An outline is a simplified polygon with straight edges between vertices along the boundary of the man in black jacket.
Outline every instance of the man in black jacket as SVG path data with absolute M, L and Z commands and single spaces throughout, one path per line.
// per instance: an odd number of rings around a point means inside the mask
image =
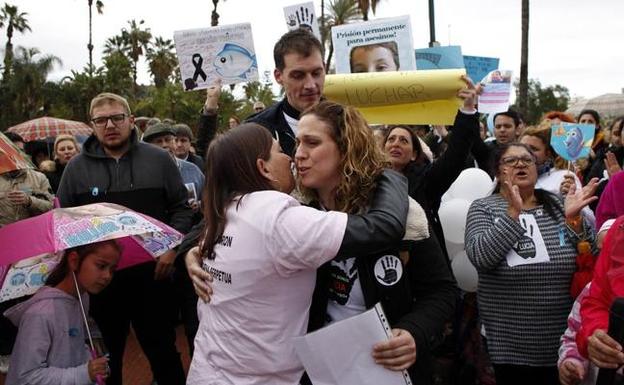
M 257 123 L 268 129 L 274 138 L 278 140 L 284 152 L 292 156 L 295 151 L 295 136 L 300 113 L 319 102 L 323 91 L 325 75 L 321 44 L 315 36 L 303 29 L 297 29 L 284 34 L 274 46 L 274 57 L 275 65 L 274 76 L 276 80 L 284 89 L 285 97 L 279 102 L 250 117 L 245 121 Z M 216 131 L 217 119 L 217 111 L 214 93 L 218 92 L 219 86 L 208 88 L 208 96 L 200 118 L 197 151 L 198 155 L 205 156 L 205 152 Z
M 98 202 L 108 202 L 120 204 L 169 224 L 180 232 L 187 232 L 191 224 L 192 211 L 187 204 L 187 192 L 175 163 L 167 152 L 146 143 L 139 142 L 127 101 L 118 95 L 106 93 L 97 96 L 91 101 L 90 114 L 94 133 L 84 144 L 82 153 L 78 155 L 68 164 L 62 177 L 57 195 L 63 208 Z M 91 297 L 91 314 L 99 325 L 109 352 L 111 373 L 106 384 L 121 384 L 123 354 L 128 333 L 131 324 L 152 368 L 155 380 L 160 384 L 185 384 L 185 379 L 181 361 L 175 345 L 175 335 L 171 300 L 172 290 L 170 279 L 176 254 L 173 249 L 158 258 L 156 262 L 142 264 L 118 271 L 108 287 L 99 294 Z
M 319 102 L 322 94 L 325 76 L 321 45 L 318 39 L 304 29 L 297 29 L 284 34 L 274 46 L 274 57 L 275 65 L 274 76 L 277 82 L 284 88 L 285 98 L 278 103 L 251 117 L 246 121 L 257 123 L 269 129 L 273 137 L 279 141 L 283 151 L 288 154 L 294 155 L 295 149 L 295 136 L 300 113 Z

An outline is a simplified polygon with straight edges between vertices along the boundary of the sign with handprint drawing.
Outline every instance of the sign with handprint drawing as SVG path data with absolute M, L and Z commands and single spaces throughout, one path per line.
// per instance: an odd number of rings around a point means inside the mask
M 534 215 L 530 214 L 520 214 L 519 219 L 520 224 L 525 230 L 524 234 L 513 247 L 511 251 L 506 255 L 507 262 L 510 267 L 546 262 L 550 261 L 548 253 L 541 233 Z
M 397 256 L 391 255 L 385 255 L 376 262 L 374 269 L 375 278 L 376 278 L 378 282 L 385 286 L 391 286 L 395 284 L 399 281 L 402 276 L 403 272 L 403 267 L 401 261 Z
M 308 30 L 316 36 L 321 41 L 321 37 L 318 22 L 314 10 L 314 2 L 303 3 L 284 7 L 284 13 L 288 30 L 293 30 L 299 28 L 303 28 Z

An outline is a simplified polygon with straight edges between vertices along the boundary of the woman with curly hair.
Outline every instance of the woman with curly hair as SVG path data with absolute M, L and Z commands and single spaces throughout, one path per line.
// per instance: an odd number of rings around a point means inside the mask
M 416 225 L 426 230 L 419 241 L 387 244 L 384 250 L 361 258 L 362 254 L 349 255 L 346 259 L 328 261 L 317 272 L 317 282 L 310 314 L 310 330 L 357 315 L 381 301 L 392 329 L 392 339 L 374 346 L 373 356 L 378 364 L 390 370 L 408 369 L 414 383 L 425 384 L 432 382 L 431 349 L 441 337 L 445 322 L 453 313 L 456 286 L 434 232 L 428 235 L 426 214 L 421 209 L 419 216 L 407 225 Z M 352 214 L 367 212 L 377 176 L 381 173 L 386 164 L 383 152 L 376 144 L 373 133 L 362 116 L 356 109 L 329 102 L 322 102 L 302 113 L 297 134 L 298 145 L 295 158 L 301 190 L 311 205 L 327 210 L 336 210 Z

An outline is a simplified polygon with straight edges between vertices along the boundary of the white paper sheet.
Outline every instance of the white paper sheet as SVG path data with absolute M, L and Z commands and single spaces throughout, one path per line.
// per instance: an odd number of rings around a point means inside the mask
M 372 355 L 372 348 L 375 343 L 389 339 L 390 333 L 390 327 L 379 303 L 371 309 L 359 315 L 330 325 L 317 331 L 295 339 L 295 349 L 313 384 L 318 385 L 343 384 L 376 385 L 412 385 L 407 371 L 399 372 L 388 370 L 374 362 Z

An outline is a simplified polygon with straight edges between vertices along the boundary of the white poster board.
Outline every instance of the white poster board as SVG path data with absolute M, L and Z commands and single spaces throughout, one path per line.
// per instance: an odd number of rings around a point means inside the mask
M 409 15 L 400 17 L 380 19 L 367 22 L 342 25 L 333 27 L 331 31 L 336 61 L 336 73 L 372 72 L 393 71 L 399 70 L 403 71 L 416 70 L 410 19 Z
M 313 384 L 317 385 L 344 384 L 373 385 L 413 385 L 407 371 L 391 371 L 375 363 L 372 354 L 373 344 L 388 340 L 391 335 L 391 330 L 386 317 L 379 302 L 376 306 L 361 314 L 329 325 L 321 329 L 301 337 L 295 338 L 295 350 Z
M 258 80 L 258 69 L 250 23 L 242 23 L 208 28 L 174 31 L 176 50 L 181 72 L 183 87 L 186 91 L 202 89 L 206 89 L 218 79 L 224 84 L 230 84 Z
M 303 28 L 308 30 L 315 35 L 317 39 L 321 40 L 320 32 L 317 18 L 315 17 L 314 6 L 314 2 L 308 2 L 284 7 L 284 14 L 288 31 L 299 28 Z
M 510 105 L 510 100 L 512 88 L 512 80 L 513 72 L 510 70 L 494 70 L 489 73 L 483 81 L 483 89 L 478 102 L 479 112 L 486 114 L 495 114 L 495 113 L 507 111 Z

